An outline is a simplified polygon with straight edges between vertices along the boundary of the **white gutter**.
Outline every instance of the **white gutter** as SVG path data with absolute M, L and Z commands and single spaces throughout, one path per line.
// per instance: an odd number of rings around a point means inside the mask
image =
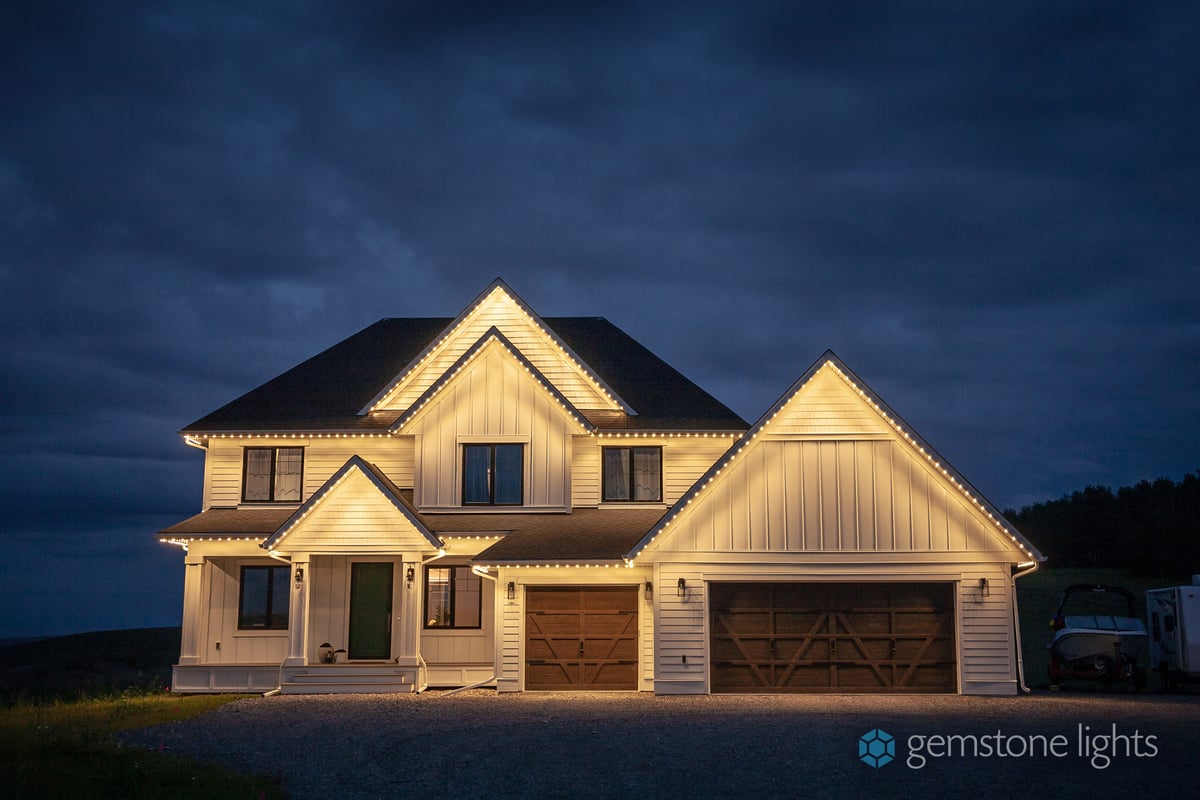
M 1027 694 L 1031 693 L 1031 689 L 1026 684 L 1025 680 L 1018 605 L 1017 594 L 1015 583 L 1016 579 L 1037 571 L 1039 564 L 1036 560 L 1031 562 L 1024 562 L 1015 566 L 1019 570 L 1010 574 L 1010 580 L 1017 661 L 1018 685 L 1021 691 Z

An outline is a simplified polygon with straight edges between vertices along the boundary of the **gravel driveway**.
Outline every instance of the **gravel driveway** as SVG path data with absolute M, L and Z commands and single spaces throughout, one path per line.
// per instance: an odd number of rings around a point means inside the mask
M 1121 696 L 1079 692 L 1000 698 L 949 696 L 716 696 L 658 697 L 631 693 L 530 693 L 507 695 L 478 690 L 451 696 L 433 690 L 422 695 L 281 696 L 240 700 L 197 718 L 125 734 L 126 743 L 174 752 L 256 773 L 279 773 L 293 798 L 466 797 L 506 798 L 681 797 L 910 797 L 953 792 L 956 797 L 1021 797 L 1050 792 L 1065 797 L 1193 796 L 1200 757 L 1200 697 L 1156 695 Z M 859 737 L 875 728 L 893 737 L 894 760 L 876 768 L 859 760 Z M 874 747 L 886 754 L 883 739 Z

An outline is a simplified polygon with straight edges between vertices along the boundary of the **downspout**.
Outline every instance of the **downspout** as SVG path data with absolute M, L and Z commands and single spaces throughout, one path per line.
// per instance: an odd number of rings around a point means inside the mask
M 280 695 L 282 691 L 281 681 L 277 680 L 278 684 L 275 688 L 262 694 L 264 698 Z M 267 555 L 276 560 L 291 565 L 291 558 L 286 558 L 277 554 L 275 551 L 267 550 Z M 277 671 L 277 676 L 281 676 L 283 668 L 287 659 L 287 654 L 284 659 L 280 664 Z
M 1032 562 L 1025 562 L 1029 565 L 1025 569 L 1021 569 L 1022 564 L 1015 565 L 1016 571 L 1011 573 L 1010 580 L 1017 661 L 1018 685 L 1020 690 L 1028 695 L 1032 690 L 1026 685 L 1024 672 L 1023 655 L 1021 641 L 1021 633 L 1016 586 L 1016 579 L 1037 571 L 1039 564 L 1036 560 Z
M 419 665 L 419 681 L 417 691 L 419 695 L 428 689 L 427 677 L 428 673 L 428 667 L 421 652 L 421 628 L 419 627 L 416 634 L 417 638 L 417 644 L 416 653 Z M 446 556 L 447 554 L 444 546 L 434 555 L 426 559 L 422 559 L 421 564 L 423 568 L 421 579 L 424 580 L 424 567 L 429 564 Z
M 494 668 L 493 674 L 487 678 L 465 686 L 457 688 L 441 696 L 448 697 L 456 694 L 483 686 L 493 682 L 497 681 L 497 674 Z M 498 590 L 498 579 L 494 576 L 490 575 L 486 570 L 476 566 L 472 566 L 472 572 L 481 577 L 489 580 L 496 584 Z M 493 635 L 496 646 L 496 652 L 494 652 L 494 667 L 495 665 L 495 657 L 499 650 L 500 644 L 499 632 L 493 624 Z

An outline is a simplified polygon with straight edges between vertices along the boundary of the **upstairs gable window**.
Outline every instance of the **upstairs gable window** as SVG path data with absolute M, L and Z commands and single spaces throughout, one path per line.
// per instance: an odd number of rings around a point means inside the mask
M 243 502 L 300 502 L 303 466 L 303 448 L 297 447 L 249 447 L 244 450 Z
M 605 447 L 603 451 L 603 502 L 662 502 L 662 447 Z
M 464 505 L 523 505 L 523 458 L 524 446 L 520 444 L 468 444 L 463 446 L 463 478 L 462 501 Z

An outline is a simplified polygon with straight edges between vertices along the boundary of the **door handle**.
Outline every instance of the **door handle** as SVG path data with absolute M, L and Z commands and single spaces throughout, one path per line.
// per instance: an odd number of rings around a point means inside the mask
M 579 649 L 578 654 L 581 656 L 585 655 L 584 654 L 584 640 L 581 639 L 579 642 Z

